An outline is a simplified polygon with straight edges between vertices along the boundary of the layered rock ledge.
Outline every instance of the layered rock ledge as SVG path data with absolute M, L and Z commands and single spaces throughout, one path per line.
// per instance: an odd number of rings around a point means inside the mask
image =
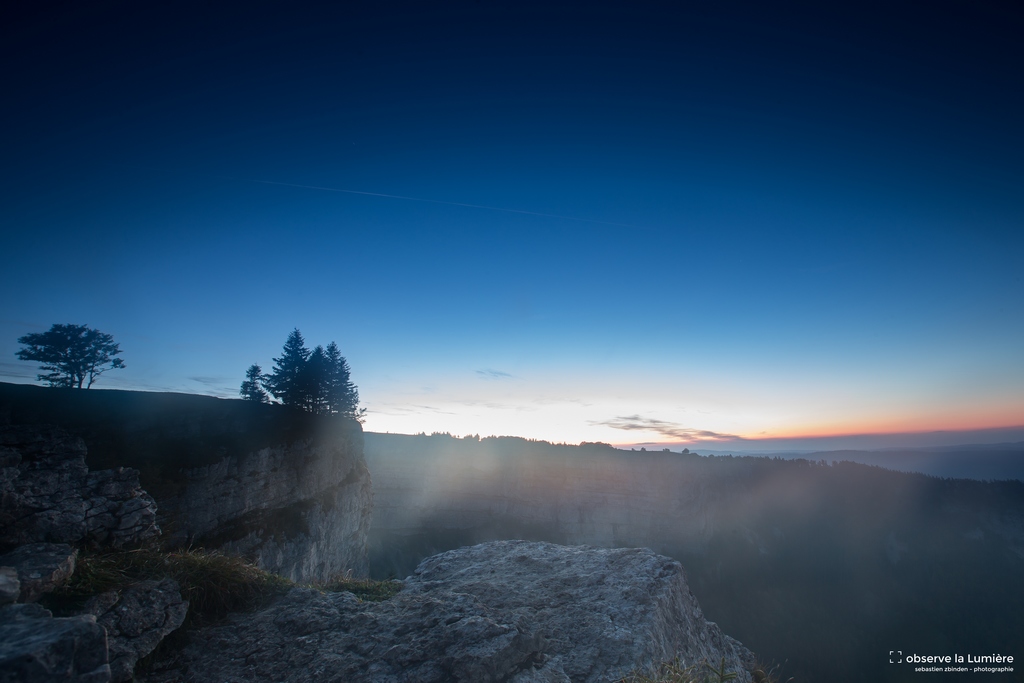
M 148 681 L 240 682 L 258 680 L 387 683 L 439 683 L 447 681 L 522 683 L 607 683 L 676 658 L 687 664 L 724 664 L 742 680 L 748 680 L 755 661 L 748 650 L 707 621 L 687 585 L 681 564 L 647 549 L 607 549 L 516 541 L 499 541 L 442 553 L 423 561 L 397 596 L 383 603 L 362 603 L 349 593 L 325 594 L 297 587 L 261 612 L 230 617 L 227 623 L 194 632 L 188 645 L 173 659 L 160 666 Z
M 199 547 L 247 557 L 262 568 L 300 582 L 325 581 L 346 572 L 359 578 L 368 574 L 367 539 L 372 508 L 371 479 L 363 457 L 363 431 L 358 421 L 336 416 L 316 416 L 281 406 L 180 394 L 104 390 L 82 391 L 0 383 L 0 552 L 28 542 L 78 543 L 83 540 L 105 546 L 126 547 L 162 533 L 161 542 L 164 546 Z
M 159 536 L 155 501 L 141 488 L 137 469 L 120 467 L 99 471 L 90 471 L 86 463 L 86 446 L 82 439 L 50 425 L 0 427 L 0 550 L 37 542 L 98 544 L 118 548 Z

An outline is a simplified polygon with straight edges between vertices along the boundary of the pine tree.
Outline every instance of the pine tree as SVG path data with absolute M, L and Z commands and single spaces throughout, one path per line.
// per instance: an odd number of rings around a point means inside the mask
M 303 375 L 306 363 L 311 353 L 309 349 L 305 347 L 305 342 L 299 330 L 295 328 L 289 335 L 284 345 L 281 357 L 273 359 L 275 365 L 272 372 L 266 379 L 265 383 L 271 394 L 285 405 L 297 407 L 308 410 L 308 398 Z
M 244 399 L 266 404 L 270 399 L 267 393 L 263 388 L 263 384 L 267 378 L 263 375 L 262 368 L 257 364 L 253 364 L 248 369 L 246 373 L 246 380 L 241 383 L 240 394 Z
M 301 374 L 301 380 L 302 392 L 306 398 L 306 410 L 315 414 L 327 414 L 331 413 L 329 399 L 329 384 L 330 369 L 328 359 L 324 348 L 318 344 L 308 358 Z
M 358 408 L 359 398 L 357 387 L 351 382 L 349 365 L 336 344 L 333 340 L 326 348 L 318 345 L 311 352 L 307 347 L 297 327 L 287 338 L 281 357 L 273 359 L 275 366 L 271 374 L 262 376 L 260 366 L 252 365 L 247 373 L 247 381 L 243 382 L 241 392 L 244 397 L 260 401 L 253 387 L 261 391 L 264 386 L 283 404 L 300 408 L 318 415 L 339 415 L 362 421 L 366 410 Z
M 364 411 L 358 408 L 359 398 L 357 388 L 350 380 L 350 369 L 346 359 L 342 356 L 336 343 L 332 341 L 328 346 L 325 352 L 328 370 L 328 396 L 329 412 L 361 420 Z

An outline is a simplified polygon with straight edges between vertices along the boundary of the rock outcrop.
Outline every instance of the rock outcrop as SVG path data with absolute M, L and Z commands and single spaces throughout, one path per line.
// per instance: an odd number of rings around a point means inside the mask
M 369 474 L 362 456 L 362 429 L 354 420 L 320 418 L 285 408 L 188 396 L 109 391 L 81 392 L 0 384 L 0 433 L 0 554 L 0 604 L 33 601 L 63 583 L 74 571 L 75 547 L 123 548 L 149 541 L 159 535 L 157 502 L 139 485 L 142 478 L 158 492 L 160 522 L 167 532 L 160 543 L 197 546 L 245 556 L 263 568 L 298 581 L 325 581 L 341 574 L 364 576 L 368 573 L 367 539 L 372 501 Z M 78 621 L 57 620 L 34 613 L 27 646 L 16 657 L 32 660 L 36 642 L 59 648 L 78 647 L 85 628 L 109 633 L 109 663 L 103 671 L 115 681 L 130 680 L 136 663 L 182 623 L 188 608 L 175 584 L 166 581 L 140 583 L 92 598 Z M 27 680 L 49 680 L 34 672 Z
M 137 470 L 120 467 L 111 470 L 89 471 L 85 461 L 86 448 L 82 439 L 53 426 L 0 426 L 0 549 L 8 549 L 22 544 L 38 542 L 100 544 L 117 548 L 141 542 L 158 535 L 155 502 L 140 486 Z
M 111 680 L 115 683 L 131 680 L 137 661 L 151 653 L 165 636 L 181 626 L 187 613 L 188 602 L 183 600 L 177 582 L 170 579 L 159 581 L 142 581 L 119 591 L 109 591 L 91 599 L 85 604 L 84 612 L 93 615 L 107 633 Z
M 19 486 L 19 502 L 4 498 L 0 528 L 12 527 L 10 540 L 0 537 L 0 549 L 29 541 L 41 529 L 48 533 L 47 542 L 77 542 L 83 533 L 107 546 L 128 544 L 122 533 L 152 520 L 138 503 L 117 496 L 137 470 L 142 484 L 157 503 L 163 542 L 245 555 L 264 569 L 301 581 L 325 580 L 344 573 L 359 577 L 368 573 L 367 542 L 372 505 L 370 476 L 363 457 L 363 431 L 358 421 L 338 417 L 316 416 L 281 406 L 180 394 L 104 390 L 82 391 L 0 383 L 0 423 L 14 434 L 38 424 L 55 424 L 66 432 L 60 443 L 43 437 L 41 445 L 0 440 L 0 492 Z M 109 471 L 105 479 L 77 464 L 43 477 L 18 458 L 33 447 L 40 463 L 58 451 L 84 456 L 92 469 Z M 51 492 L 56 479 L 82 480 L 82 502 L 61 503 Z M 8 502 L 23 510 L 12 518 Z
M 451 551 L 426 559 L 406 583 L 406 591 L 428 595 L 437 589 L 470 594 L 492 609 L 520 617 L 549 642 L 545 652 L 561 661 L 561 667 L 572 681 L 615 681 L 635 667 L 645 668 L 678 657 L 687 664 L 702 662 L 718 664 L 724 656 L 727 669 L 740 674 L 753 666 L 752 654 L 706 619 L 687 585 L 684 570 L 678 562 L 643 548 L 610 549 L 517 541 L 499 541 Z
M 20 595 L 20 583 L 16 568 L 8 566 L 0 566 L 0 606 L 6 605 L 16 602 Z
M 82 440 L 52 426 L 0 426 L 0 547 L 13 548 L 0 556 L 0 608 L 0 682 L 45 683 L 51 681 L 94 683 L 131 680 L 136 660 L 152 651 L 164 636 L 180 626 L 188 609 L 174 580 L 148 581 L 90 599 L 84 614 L 54 619 L 49 611 L 32 603 L 63 585 L 75 572 L 78 550 L 69 543 L 101 549 L 120 548 L 158 536 L 155 501 L 139 486 L 138 471 L 125 468 L 89 472 L 85 462 L 86 449 Z
M 189 645 L 148 680 L 155 681 L 347 681 L 353 683 L 420 683 L 456 681 L 523 683 L 606 683 L 677 657 L 690 664 L 726 661 L 726 668 L 748 681 L 753 663 L 751 653 L 704 619 L 678 563 L 647 550 L 557 546 L 552 544 L 507 540 L 451 551 L 425 560 L 396 597 L 382 603 L 361 603 L 350 593 L 323 594 L 299 587 L 257 614 L 235 615 L 226 624 L 194 632 Z
M 20 595 L 17 599 L 23 602 L 33 602 L 43 595 L 52 591 L 65 583 L 74 571 L 78 551 L 66 544 L 35 543 L 21 546 L 10 552 L 0 556 L 0 566 L 14 568 L 18 580 Z
M 0 683 L 105 683 L 110 680 L 110 670 L 107 660 L 106 632 L 91 614 L 66 618 L 53 618 L 50 612 L 36 604 L 16 604 L 0 608 Z

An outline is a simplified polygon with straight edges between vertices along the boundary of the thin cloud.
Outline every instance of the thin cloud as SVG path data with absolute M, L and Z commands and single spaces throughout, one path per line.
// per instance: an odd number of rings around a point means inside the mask
M 419 411 L 424 411 L 433 412 L 438 414 L 451 415 L 457 415 L 458 413 L 451 411 L 444 410 L 438 407 L 430 406 L 415 405 L 411 407 L 414 409 L 414 412 Z
M 376 414 L 384 415 L 401 416 L 409 414 L 419 414 L 425 412 L 429 412 L 446 415 L 455 415 L 459 413 L 443 410 L 434 406 L 410 404 L 384 404 L 384 406 L 373 411 Z
M 219 385 L 222 387 L 227 378 L 223 377 L 201 376 L 190 376 L 188 379 L 195 382 L 209 386 Z
M 513 374 L 493 369 L 483 369 L 474 371 L 483 378 L 491 380 L 510 379 L 514 378 Z
M 36 367 L 22 363 L 12 363 L 0 361 L 0 376 L 16 378 L 34 378 L 41 371 Z
M 626 431 L 641 431 L 654 432 L 666 437 L 683 441 L 708 441 L 713 442 L 742 440 L 739 436 L 686 427 L 679 424 L 661 420 L 634 415 L 630 416 L 621 416 L 601 421 L 593 421 L 589 424 L 609 427 Z
M 491 401 L 472 399 L 461 400 L 459 404 L 471 407 L 480 407 L 498 410 L 511 410 L 516 408 L 516 406 L 511 404 L 505 404 Z
M 583 407 L 591 407 L 593 404 L 578 398 L 551 398 L 542 397 L 532 399 L 531 403 L 542 406 L 553 405 L 573 404 Z

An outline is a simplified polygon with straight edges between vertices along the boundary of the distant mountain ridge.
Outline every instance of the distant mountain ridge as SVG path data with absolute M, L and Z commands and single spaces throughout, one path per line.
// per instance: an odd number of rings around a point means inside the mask
M 1024 481 L 1024 441 L 988 444 L 972 444 L 910 448 L 817 450 L 809 451 L 756 451 L 714 450 L 698 449 L 694 451 L 702 455 L 727 455 L 763 457 L 779 457 L 790 459 L 824 460 L 831 463 L 846 461 L 882 467 L 900 472 L 916 472 L 944 478 L 961 478 L 987 481 L 994 480 L 1013 480 Z

